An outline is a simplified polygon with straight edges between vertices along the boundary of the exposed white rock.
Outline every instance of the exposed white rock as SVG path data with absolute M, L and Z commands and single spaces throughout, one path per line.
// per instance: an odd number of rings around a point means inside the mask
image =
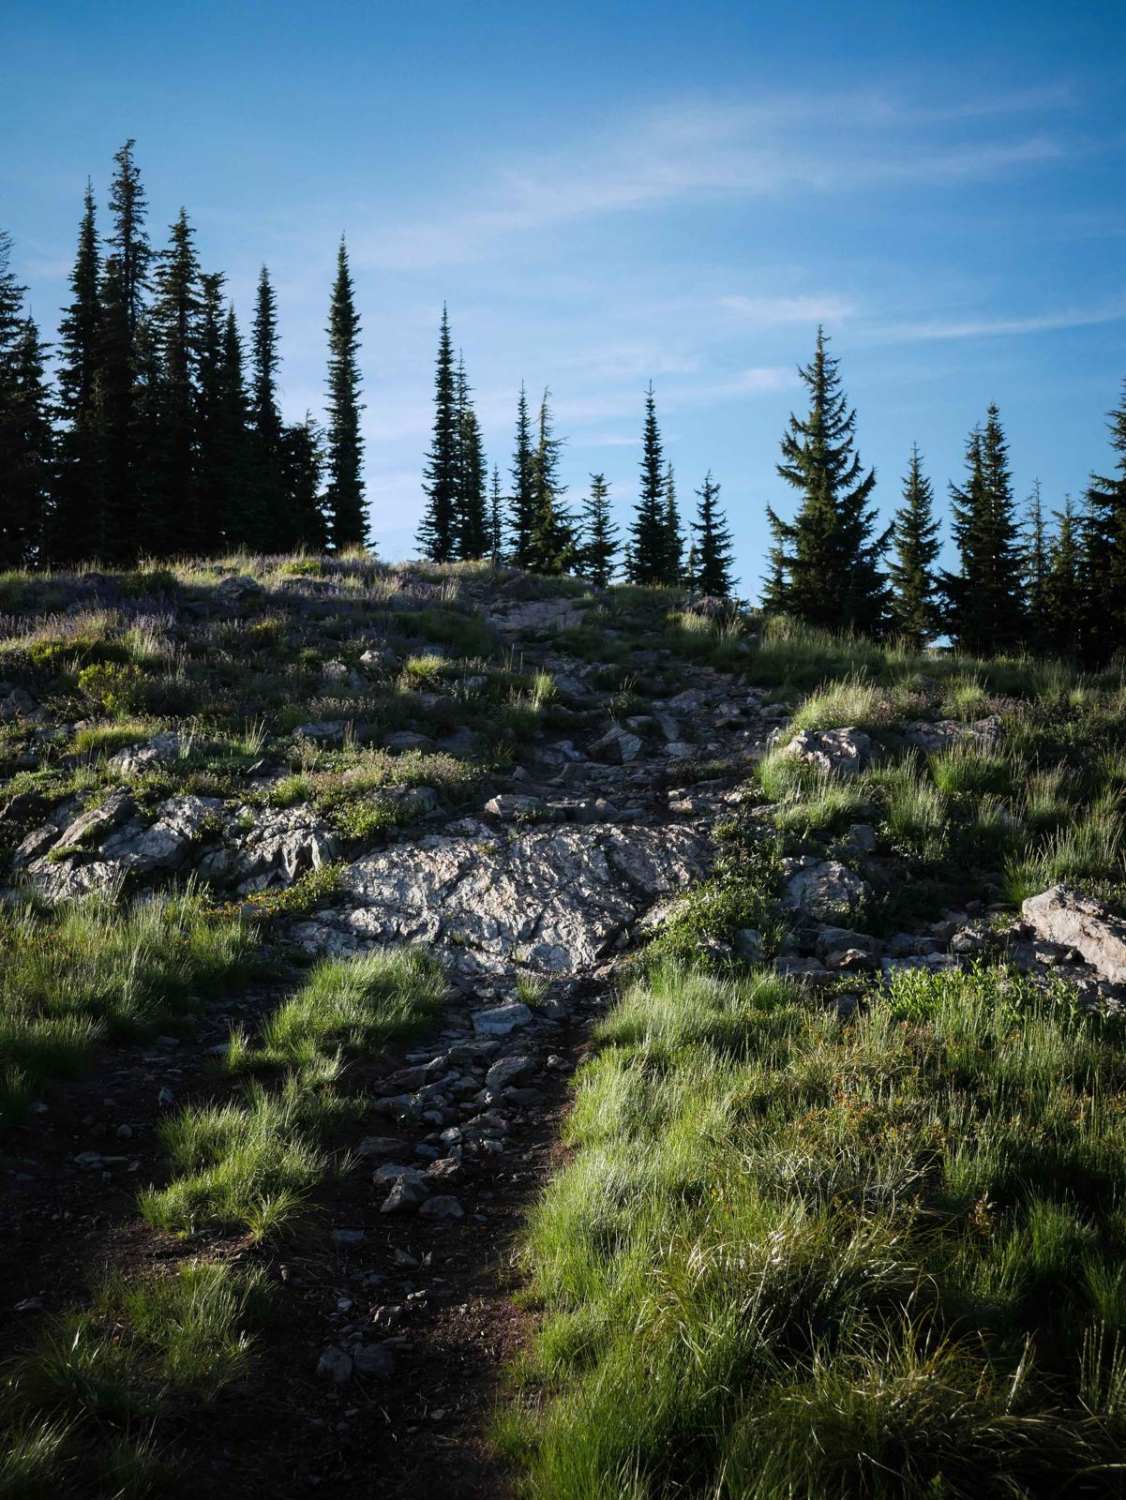
M 1115 984 L 1126 984 L 1126 921 L 1118 917 L 1103 903 L 1061 884 L 1025 900 L 1022 906 L 1022 915 L 1040 937 L 1050 942 L 1073 948 L 1108 981 Z
M 865 732 L 849 727 L 821 731 L 801 730 L 785 746 L 783 754 L 801 761 L 824 773 L 847 777 L 857 775 L 871 757 L 871 739 Z

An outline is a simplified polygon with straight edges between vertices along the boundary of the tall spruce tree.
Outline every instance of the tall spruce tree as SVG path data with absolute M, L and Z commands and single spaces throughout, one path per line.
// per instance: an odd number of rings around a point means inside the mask
M 421 555 L 437 562 L 451 561 L 457 556 L 459 515 L 460 419 L 458 380 L 447 308 L 443 306 L 435 371 L 433 424 L 431 444 L 424 470 L 423 489 L 427 502 L 417 533 L 417 544 Z
M 245 490 L 245 514 L 241 522 L 242 540 L 253 548 L 265 550 L 289 550 L 295 546 L 299 528 L 289 512 L 289 500 L 284 484 L 283 423 L 278 400 L 277 375 L 279 364 L 276 297 L 266 265 L 261 266 L 258 280 L 250 341 L 250 393 L 253 464 L 253 481 Z
M 148 517 L 141 515 L 140 481 L 151 476 L 148 447 L 158 406 L 154 346 L 142 327 L 152 252 L 145 228 L 147 205 L 130 138 L 115 155 L 115 170 L 108 198 L 112 225 L 102 266 L 100 364 L 103 428 L 103 550 L 106 561 L 128 563 L 136 559 L 140 541 L 149 532 Z
M 487 484 L 487 468 L 480 426 L 472 404 L 463 358 L 459 358 L 456 382 L 457 412 L 457 448 L 456 556 L 465 560 L 480 560 L 489 550 L 489 530 Z
M 512 490 L 510 501 L 510 531 L 512 543 L 511 561 L 519 568 L 528 568 L 531 552 L 531 542 L 535 519 L 535 499 L 533 491 L 534 471 L 534 453 L 529 410 L 525 386 L 522 382 L 518 400 L 513 459 L 511 468 Z
M 1039 652 L 1049 651 L 1062 656 L 1074 658 L 1083 650 L 1084 623 L 1088 615 L 1087 586 L 1080 523 L 1069 495 L 1062 511 L 1054 512 L 1056 531 L 1047 548 L 1046 569 L 1043 582 L 1042 609 L 1043 632 L 1034 643 Z
M 319 553 L 326 549 L 328 535 L 321 494 L 321 479 L 323 468 L 322 433 L 308 412 L 304 422 L 286 425 L 281 434 L 282 485 L 285 496 L 286 535 L 284 545 L 296 551 Z
M 505 501 L 501 491 L 501 486 L 499 468 L 494 464 L 491 481 L 489 525 L 490 555 L 494 568 L 499 566 L 504 556 L 504 511 Z
M 609 486 L 603 473 L 591 473 L 590 493 L 583 503 L 581 530 L 582 540 L 580 555 L 581 573 L 595 588 L 604 589 L 608 587 L 613 576 L 618 548 L 618 528 L 612 517 Z
M 693 590 L 703 596 L 724 599 L 731 598 L 734 584 L 732 573 L 733 546 L 725 515 L 718 503 L 720 488 L 709 470 L 700 489 L 696 493 L 698 498 L 696 517 L 691 526 L 693 538 L 691 561 L 688 581 Z
M 684 581 L 684 534 L 682 529 L 673 467 L 671 463 L 666 468 L 664 484 L 665 530 L 665 545 L 664 582 L 672 587 Z
M 47 385 L 44 377 L 45 351 L 34 320 L 29 315 L 21 319 L 12 342 L 6 345 L 0 334 L 0 567 L 26 568 L 41 560 L 51 490 L 54 438 Z
M 253 482 L 253 451 L 250 426 L 250 403 L 245 381 L 243 344 L 234 307 L 229 306 L 224 324 L 218 376 L 219 411 L 215 446 L 218 463 L 221 467 L 221 532 L 223 545 L 228 548 L 248 544 L 243 530 L 246 514 L 246 492 Z
M 332 294 L 329 319 L 328 412 L 326 439 L 328 481 L 326 499 L 332 545 L 338 552 L 347 547 L 365 547 L 369 537 L 362 476 L 363 443 L 360 431 L 360 372 L 357 357 L 359 345 L 360 320 L 355 307 L 354 289 L 344 238 L 338 248 L 337 271 Z
M 656 414 L 654 389 L 651 382 L 646 393 L 642 441 L 641 478 L 634 519 L 630 525 L 626 557 L 626 574 L 631 583 L 643 585 L 663 584 L 669 581 L 669 535 L 662 442 Z
M 888 570 L 892 588 L 891 612 L 893 629 L 916 650 L 922 649 L 940 629 L 940 621 L 936 595 L 937 583 L 934 568 L 939 552 L 939 524 L 933 514 L 933 491 L 930 481 L 924 474 L 918 446 L 914 444 L 903 486 L 903 500 L 893 519 L 894 554 Z
M 1109 413 L 1110 445 L 1117 459 L 1110 475 L 1091 475 L 1086 496 L 1085 551 L 1089 581 L 1090 599 L 1084 634 L 1084 654 L 1092 663 L 1100 663 L 1126 648 L 1126 383 L 1124 379 L 1119 405 Z
M 1050 563 L 1050 554 L 1042 503 L 1040 481 L 1036 479 L 1027 503 L 1022 542 L 1022 563 L 1028 645 L 1034 650 L 1040 649 L 1050 630 L 1047 605 L 1047 580 Z
M 868 505 L 877 480 L 873 469 L 865 473 L 855 446 L 856 415 L 840 386 L 839 361 L 828 354 L 825 332 L 819 327 L 813 361 L 798 372 L 809 394 L 809 411 L 803 419 L 793 414 L 781 444 L 783 460 L 776 472 L 799 493 L 799 506 L 793 522 L 784 521 L 768 505 L 767 516 L 774 540 L 777 583 L 771 591 L 772 606 L 822 628 L 880 634 L 886 622 L 889 592 L 879 564 L 893 530 L 876 531 L 876 509 Z
M 148 550 L 160 556 L 204 550 L 207 541 L 200 523 L 196 462 L 197 395 L 201 303 L 200 270 L 194 244 L 194 232 L 183 208 L 171 227 L 169 246 L 157 256 L 150 322 L 159 371 L 159 427 L 147 434 L 145 445 L 149 455 L 144 480 L 146 503 L 141 531 Z
M 1006 443 L 997 405 L 989 406 L 985 428 L 975 429 L 966 446 L 967 479 L 963 487 L 952 486 L 952 529 L 962 563 L 958 574 L 943 573 L 942 588 L 947 600 L 946 622 L 948 631 L 961 649 L 974 654 L 994 654 L 1017 647 L 1023 639 L 1025 623 L 1020 541 L 1013 502 Z
M 223 296 L 224 276 L 220 273 L 203 273 L 200 278 L 200 314 L 197 413 L 197 498 L 196 515 L 199 532 L 198 550 L 202 555 L 215 554 L 222 548 L 230 454 L 225 443 L 224 420 L 224 323 Z
M 559 574 L 569 570 L 575 562 L 574 523 L 561 501 L 566 487 L 560 483 L 558 470 L 562 442 L 554 434 L 549 404 L 550 392 L 545 389 L 539 410 L 537 436 L 532 462 L 532 503 L 533 521 L 526 565 L 530 571 L 545 574 Z
M 70 275 L 71 301 L 64 309 L 59 326 L 59 360 L 57 374 L 57 410 L 61 425 L 56 452 L 56 474 L 46 553 L 54 563 L 64 564 L 97 558 L 103 554 L 103 458 L 104 428 L 100 371 L 102 316 L 99 286 L 101 266 L 93 191 L 87 184 L 74 264 Z

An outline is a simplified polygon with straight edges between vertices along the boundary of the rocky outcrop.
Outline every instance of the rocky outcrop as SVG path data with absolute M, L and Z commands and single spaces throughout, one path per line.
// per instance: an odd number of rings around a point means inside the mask
M 1022 917 L 1039 937 L 1051 943 L 1075 949 L 1091 967 L 1112 984 L 1126 984 L 1126 921 L 1114 915 L 1109 907 L 1064 885 L 1057 885 L 1023 902 Z
M 218 851 L 201 872 L 213 876 L 230 875 L 236 880 L 238 890 L 244 894 L 290 884 L 302 874 L 319 869 L 335 857 L 338 850 L 337 839 L 311 809 L 301 806 L 296 808 L 264 812 L 260 809 L 242 809 L 242 817 L 248 824 L 246 831 L 237 836 L 234 849 Z
M 981 748 L 989 748 L 1000 740 L 1003 730 L 1002 721 L 995 715 L 970 723 L 953 720 L 929 721 L 916 721 L 905 725 L 903 737 L 907 744 L 918 748 L 927 753 L 938 753 L 952 748 L 958 744 L 965 743 Z
M 783 901 L 785 906 L 826 922 L 847 915 L 859 907 L 868 894 L 868 886 L 861 877 L 844 865 L 836 861 L 803 860 L 787 881 Z
M 544 973 L 574 972 L 592 965 L 655 900 L 703 874 L 707 861 L 707 844 L 701 835 L 686 828 L 579 828 L 567 827 L 484 841 L 463 837 L 430 836 L 411 848 L 397 848 L 355 861 L 343 875 L 349 904 L 344 912 L 322 912 L 296 929 L 295 937 L 313 952 L 346 952 L 394 942 L 422 942 L 440 947 L 469 970 L 499 971 L 510 962 Z
M 857 775 L 871 758 L 871 739 L 865 732 L 849 727 L 843 727 L 824 731 L 802 730 L 792 738 L 783 751 L 784 755 L 798 760 L 825 774 L 849 777 Z

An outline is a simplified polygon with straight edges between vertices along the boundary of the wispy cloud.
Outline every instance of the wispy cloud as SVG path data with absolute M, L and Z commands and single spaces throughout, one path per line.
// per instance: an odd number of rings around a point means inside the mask
M 721 305 L 753 327 L 770 327 L 790 324 L 839 323 L 854 316 L 858 309 L 851 299 L 830 295 L 771 296 L 755 297 L 740 295 L 731 295 L 720 298 Z
M 943 120 L 920 113 L 908 128 L 902 107 L 862 96 L 814 101 L 784 99 L 743 107 L 692 101 L 664 111 L 641 113 L 561 149 L 497 162 L 475 192 L 475 203 L 451 214 L 447 199 L 441 215 L 355 234 L 351 243 L 358 263 L 386 269 L 409 270 L 477 259 L 512 237 L 583 219 L 647 209 L 711 197 L 758 198 L 800 191 L 833 192 L 903 182 L 938 184 L 992 176 L 1018 168 L 1057 160 L 1065 153 L 1063 144 L 1045 131 L 999 138 L 948 142 L 934 137 Z M 970 104 L 959 119 L 1001 113 Z
M 954 340 L 1026 335 L 1098 325 L 1126 319 L 1126 298 L 1117 302 L 1090 309 L 1079 309 L 1021 317 L 954 320 L 937 320 L 890 326 L 877 331 L 880 341 L 898 341 Z

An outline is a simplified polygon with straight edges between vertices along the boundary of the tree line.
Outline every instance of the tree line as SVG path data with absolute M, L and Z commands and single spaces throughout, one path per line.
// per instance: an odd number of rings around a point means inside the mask
M 201 268 L 190 218 L 182 209 L 170 228 L 167 247 L 154 251 L 147 230 L 147 203 L 131 140 L 117 152 L 108 199 L 109 225 L 100 233 L 93 190 L 86 191 L 69 285 L 71 296 L 59 323 L 53 390 L 45 375 L 47 350 L 10 266 L 10 237 L 0 232 L 0 566 L 65 565 L 96 559 L 112 565 L 131 565 L 139 556 L 208 555 L 241 547 L 274 551 L 362 545 L 367 541 L 360 426 L 359 322 L 345 243 L 340 244 L 328 315 L 327 421 L 283 422 L 276 388 L 279 357 L 276 296 L 265 266 L 259 277 L 248 346 L 224 293 L 225 275 Z
M 901 638 L 918 648 L 944 635 L 965 652 L 987 655 L 1025 650 L 1103 664 L 1126 645 L 1126 391 L 1108 419 L 1115 471 L 1111 476 L 1092 475 L 1080 508 L 1069 499 L 1047 518 L 1037 483 L 1022 516 L 1014 497 L 1006 438 L 998 406 L 992 403 L 966 442 L 964 478 L 950 485 L 952 538 L 959 558 L 956 570 L 938 568 L 940 524 L 934 513 L 934 494 L 917 445 L 910 453 L 899 506 L 890 524 L 880 529 L 872 499 L 875 471 L 863 467 L 856 445 L 856 414 L 843 391 L 838 360 L 829 354 L 825 333 L 819 328 L 813 360 L 799 372 L 810 402 L 806 416 L 791 415 L 777 472 L 799 495 L 795 515 L 787 521 L 768 506 L 767 517 L 773 539 L 764 586 L 764 608 L 831 630 Z
M 88 186 L 56 346 L 54 383 L 46 375 L 48 351 L 10 266 L 10 239 L 0 231 L 0 567 L 63 566 L 90 560 L 129 566 L 142 556 L 213 555 L 242 547 L 274 552 L 365 547 L 369 539 L 361 428 L 360 323 L 346 245 L 341 239 L 329 304 L 326 420 L 284 421 L 279 407 L 277 301 L 267 268 L 260 272 L 248 340 L 225 296 L 225 276 L 201 268 L 188 215 L 181 209 L 163 250 L 151 247 L 141 174 L 129 140 L 115 156 L 104 232 Z M 1046 514 L 1037 486 L 1021 514 L 1015 501 L 1001 412 L 992 404 L 967 439 L 964 477 L 950 487 L 950 531 L 958 566 L 942 569 L 933 489 L 917 445 L 909 455 L 899 508 L 882 528 L 873 501 L 876 472 L 863 466 L 856 444 L 856 421 L 824 332 L 819 329 L 813 359 L 799 371 L 809 403 L 783 433 L 778 474 L 797 494 L 790 519 L 767 507 L 771 538 L 763 608 L 823 627 L 924 645 L 942 636 L 974 654 L 1027 649 L 1103 663 L 1126 641 L 1126 391 L 1110 418 L 1113 473 L 1092 476 L 1083 497 Z M 487 461 L 467 373 L 443 309 L 435 370 L 433 430 L 423 473 L 424 511 L 417 538 L 419 554 L 436 561 L 489 559 L 545 574 L 576 573 L 602 588 L 617 578 L 728 599 L 734 590 L 732 536 L 710 471 L 695 491 L 694 515 L 684 525 L 675 474 L 664 452 L 652 385 L 645 395 L 638 492 L 624 537 L 614 520 L 607 477 L 595 472 L 577 511 L 569 504 L 548 390 L 534 408 L 523 385 L 517 398 L 513 453 L 506 477 Z

